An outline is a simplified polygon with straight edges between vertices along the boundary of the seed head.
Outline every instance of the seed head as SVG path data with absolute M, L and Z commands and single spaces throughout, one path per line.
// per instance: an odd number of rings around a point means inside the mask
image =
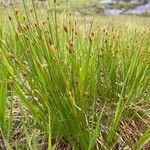
M 48 41 L 51 46 L 53 43 L 51 38 L 49 37 Z
M 15 10 L 15 15 L 18 16 L 19 16 L 19 12 L 16 8 Z
M 8 16 L 9 20 L 12 21 L 12 17 L 10 16 Z
M 125 95 L 123 99 L 124 99 L 125 103 L 128 99 L 128 95 Z
M 66 49 L 69 51 L 70 55 L 73 51 L 73 43 L 72 42 L 68 42 L 70 43 L 66 44 Z
M 48 33 L 49 33 L 49 31 L 47 29 L 43 32 Z
M 91 44 L 92 42 L 92 36 L 90 35 L 89 34 L 88 38 L 90 42 Z
M 75 85 L 79 85 L 79 81 L 77 80 L 75 80 Z
M 103 29 L 104 34 L 106 31 L 106 29 Z
M 19 35 L 17 31 L 15 31 L 16 38 L 18 39 Z
M 26 17 L 24 15 L 23 18 L 24 22 L 26 19 Z
M 22 24 L 21 27 L 23 30 L 26 30 L 26 28 L 24 24 Z
M 94 36 L 95 35 L 94 32 L 91 32 L 91 36 Z
M 57 50 L 56 49 L 53 44 L 52 46 L 51 44 L 50 50 L 51 48 L 52 53 L 55 54 Z
M 27 77 L 27 72 L 25 71 L 23 71 L 22 74 L 23 77 Z
M 34 25 L 36 28 L 40 25 L 38 23 L 34 23 Z
M 30 10 L 31 14 L 33 11 L 32 7 Z
M 25 25 L 27 30 L 31 29 L 30 28 L 28 24 Z
M 26 34 L 25 36 L 26 40 L 29 40 L 29 38 Z
M 42 23 L 43 27 L 44 26 L 46 22 L 44 20 Z
M 68 33 L 67 25 L 66 27 L 64 24 L 63 28 L 66 33 Z

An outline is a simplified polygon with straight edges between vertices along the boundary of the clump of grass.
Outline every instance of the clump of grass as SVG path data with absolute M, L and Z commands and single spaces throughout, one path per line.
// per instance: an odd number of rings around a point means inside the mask
M 149 51 L 149 30 L 142 31 L 134 30 L 120 26 L 109 26 L 100 28 L 91 21 L 87 30 L 79 27 L 78 20 L 74 20 L 70 15 L 63 15 L 63 18 L 58 18 L 57 13 L 47 12 L 44 18 L 40 18 L 33 1 L 33 10 L 29 9 L 24 1 L 25 16 L 21 14 L 18 10 L 14 10 L 14 17 L 10 16 L 9 20 L 12 26 L 9 31 L 1 36 L 1 69 L 4 79 L 11 83 L 11 88 L 8 87 L 8 83 L 2 84 L 1 90 L 5 91 L 1 94 L 0 103 L 6 110 L 6 101 L 7 97 L 6 92 L 11 91 L 18 99 L 22 103 L 20 107 L 21 116 L 24 116 L 21 122 L 28 149 L 35 149 L 35 145 L 40 141 L 34 143 L 32 139 L 35 135 L 31 135 L 28 129 L 32 128 L 37 133 L 39 130 L 44 132 L 47 142 L 47 149 L 51 149 L 58 148 L 57 142 L 67 143 L 68 147 L 76 150 L 80 149 L 84 150 L 99 149 L 129 148 L 139 149 L 149 141 L 149 124 L 148 120 L 149 116 L 148 109 L 149 97 L 148 93 L 149 87 L 149 55 L 147 55 Z M 126 128 L 132 122 L 135 126 L 140 122 L 145 125 L 139 133 L 142 136 L 129 137 Z M 33 123 L 31 127 L 28 115 L 28 111 L 32 115 Z M 6 114 L 5 110 L 1 110 L 3 120 Z M 1 28 L 2 33 L 5 30 Z M 0 120 L 1 124 L 5 122 Z M 4 130 L 1 125 L 1 131 Z M 131 142 L 131 139 L 136 141 Z

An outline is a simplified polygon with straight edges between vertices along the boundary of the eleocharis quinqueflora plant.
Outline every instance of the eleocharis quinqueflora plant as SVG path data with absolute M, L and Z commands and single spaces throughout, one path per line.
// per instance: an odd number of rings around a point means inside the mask
M 49 140 L 49 149 L 52 149 L 51 143 L 53 139 L 63 139 L 69 143 L 73 149 L 91 150 L 92 149 L 110 149 L 115 148 L 118 144 L 121 148 L 128 146 L 135 148 L 143 146 L 149 139 L 149 128 L 135 144 L 131 145 L 123 139 L 121 132 L 121 123 L 134 118 L 138 121 L 145 122 L 147 129 L 148 123 L 146 121 L 149 116 L 147 108 L 135 109 L 144 103 L 148 103 L 148 98 L 147 94 L 149 86 L 149 55 L 145 55 L 149 52 L 149 44 L 148 40 L 149 32 L 144 32 L 139 35 L 139 31 L 135 31 L 121 27 L 113 27 L 109 26 L 99 30 L 98 26 L 91 22 L 87 30 L 78 28 L 78 22 L 68 16 L 62 16 L 67 19 L 58 18 L 56 12 L 47 12 L 46 17 L 40 19 L 33 0 L 33 10 L 29 9 L 24 1 L 25 16 L 21 15 L 21 12 L 14 10 L 14 18 L 10 16 L 9 19 L 12 26 L 11 35 L 9 37 L 2 37 L 1 43 L 2 45 L 1 53 L 2 61 L 1 66 L 7 77 L 10 77 L 13 82 L 11 87 L 25 107 L 28 109 L 36 123 L 35 127 L 45 132 Z M 56 1 L 54 5 L 56 6 Z

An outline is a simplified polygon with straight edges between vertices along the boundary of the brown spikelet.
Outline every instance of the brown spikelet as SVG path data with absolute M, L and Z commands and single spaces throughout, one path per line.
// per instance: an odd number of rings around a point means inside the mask
M 25 71 L 23 71 L 22 74 L 23 77 L 27 77 L 27 72 Z
M 29 40 L 29 38 L 26 34 L 25 36 L 26 40 Z
M 89 35 L 89 39 L 90 43 L 92 43 L 92 39 L 91 35 Z
M 104 34 L 106 31 L 106 29 L 103 29 Z
M 44 32 L 46 33 L 50 33 L 49 32 L 46 28 Z
M 108 40 L 106 38 L 105 43 L 108 43 Z
M 42 23 L 43 27 L 46 23 L 44 20 Z
M 12 21 L 12 17 L 10 16 L 8 16 L 9 20 Z
M 22 23 L 21 28 L 24 30 L 26 30 L 26 26 L 23 24 Z
M 15 10 L 15 15 L 18 16 L 19 16 L 19 12 L 16 8 Z
M 36 21 L 36 23 L 34 23 L 34 25 L 36 28 L 40 26 L 39 25 Z
M 16 40 L 17 39 L 19 38 L 19 35 L 17 31 L 15 31 Z
M 74 34 L 77 35 L 77 31 L 75 30 Z
M 144 32 L 146 35 L 147 31 L 147 30 L 145 30 Z
M 68 33 L 67 25 L 66 27 L 64 24 L 63 28 L 66 33 Z
M 99 54 L 100 59 L 101 57 L 102 59 L 103 54 L 101 51 Z
M 94 36 L 95 35 L 94 32 L 91 32 L 91 36 Z
M 91 54 L 90 52 L 90 57 L 91 59 L 94 54 L 93 51 Z
M 53 43 L 51 38 L 49 36 L 48 41 L 51 47 L 52 43 Z
M 24 22 L 26 19 L 26 17 L 24 15 L 23 18 Z
M 51 44 L 50 50 L 51 48 L 52 53 L 55 54 L 57 50 L 56 49 L 53 44 L 52 46 Z
M 72 28 L 72 33 L 76 32 L 75 31 L 75 28 L 73 26 Z
M 128 95 L 125 95 L 123 99 L 125 102 L 128 100 Z
M 31 7 L 30 12 L 33 13 L 33 9 Z
M 116 31 L 115 30 L 114 26 L 113 28 L 112 26 L 112 32 Z
M 77 80 L 75 80 L 75 85 L 79 85 L 79 81 Z
M 70 54 L 73 53 L 73 43 L 72 42 L 68 42 L 70 43 L 66 44 L 66 49 L 68 50 Z

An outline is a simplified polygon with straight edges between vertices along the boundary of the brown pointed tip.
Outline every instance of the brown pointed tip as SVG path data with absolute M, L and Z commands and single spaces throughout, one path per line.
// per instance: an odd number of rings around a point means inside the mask
M 8 17 L 11 22 L 12 18 L 11 15 L 10 17 L 9 15 Z

